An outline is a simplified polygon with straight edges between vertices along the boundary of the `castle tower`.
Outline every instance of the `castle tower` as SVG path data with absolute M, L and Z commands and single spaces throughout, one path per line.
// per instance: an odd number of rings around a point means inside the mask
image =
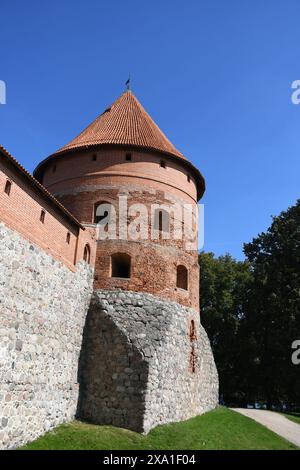
M 99 205 L 105 203 L 112 204 L 117 216 L 119 212 L 119 206 L 127 202 L 128 208 L 135 204 L 142 204 L 147 208 L 149 232 L 147 239 L 134 240 L 118 238 L 109 239 L 98 243 L 95 269 L 95 288 L 104 289 L 118 288 L 130 291 L 148 292 L 163 298 L 171 299 L 190 307 L 199 309 L 199 274 L 197 244 L 195 239 L 194 250 L 186 250 L 187 241 L 184 237 L 174 238 L 175 224 L 184 232 L 184 214 L 187 218 L 189 207 L 195 211 L 197 202 L 204 192 L 204 179 L 200 173 L 168 140 L 145 111 L 131 91 L 127 91 L 77 137 L 39 165 L 35 173 L 46 188 L 60 200 L 63 204 L 81 223 L 89 225 L 95 224 L 99 218 L 96 211 Z M 174 208 L 178 207 L 176 218 L 181 220 L 174 221 Z M 165 206 L 165 212 L 159 210 L 158 205 Z M 130 266 L 126 269 L 126 256 Z M 118 269 L 118 254 L 120 259 L 120 269 Z M 162 232 L 154 234 L 155 229 Z M 151 226 L 154 230 L 151 237 Z
M 94 297 L 86 322 L 80 366 L 81 397 L 78 410 L 79 415 L 96 423 L 112 424 L 146 432 L 157 424 L 184 419 L 215 407 L 218 397 L 217 375 L 208 339 L 199 319 L 199 273 L 197 243 L 197 202 L 203 194 L 205 185 L 202 175 L 171 143 L 148 115 L 131 91 L 127 91 L 121 96 L 73 140 L 38 165 L 34 173 L 36 178 L 89 230 L 98 232 L 94 279 Z

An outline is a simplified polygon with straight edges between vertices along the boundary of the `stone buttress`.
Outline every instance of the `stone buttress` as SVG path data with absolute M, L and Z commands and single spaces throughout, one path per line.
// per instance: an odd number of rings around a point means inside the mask
M 208 338 L 199 320 L 199 314 L 191 308 L 184 307 L 177 303 L 159 299 L 151 294 L 119 291 L 94 291 L 85 326 L 79 369 L 80 394 L 78 414 L 82 419 L 98 424 L 111 424 L 141 432 L 147 432 L 158 424 L 184 420 L 214 408 L 218 402 L 218 378 Z

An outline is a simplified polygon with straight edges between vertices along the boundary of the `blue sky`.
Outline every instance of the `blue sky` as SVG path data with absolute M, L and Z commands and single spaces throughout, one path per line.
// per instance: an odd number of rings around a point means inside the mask
M 239 259 L 243 258 L 242 245 L 270 226 L 271 218 L 299 199 L 300 147 L 300 107 L 291 103 L 291 83 L 300 78 L 299 46 L 300 42 L 300 2 L 296 0 L 152 0 L 148 2 L 132 0 L 86 1 L 54 0 L 50 2 L 12 0 L 1 4 L 0 11 L 1 18 L 0 41 L 1 46 L 0 79 L 7 83 L 7 105 L 0 105 L 0 141 L 30 172 L 43 159 L 74 137 L 124 90 L 124 83 L 131 71 L 133 91 L 149 113 L 169 138 L 205 175 L 207 186 L 205 197 L 205 250 L 221 254 L 228 252 Z

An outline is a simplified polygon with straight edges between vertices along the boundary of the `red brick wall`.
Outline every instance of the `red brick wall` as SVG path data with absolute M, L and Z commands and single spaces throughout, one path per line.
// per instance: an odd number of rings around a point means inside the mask
M 186 251 L 185 239 L 176 240 L 172 237 L 174 221 L 170 218 L 171 239 L 151 239 L 151 205 L 156 204 L 196 204 L 196 187 L 192 178 L 189 182 L 185 168 L 165 158 L 166 168 L 160 166 L 161 155 L 132 152 L 132 162 L 125 161 L 126 152 L 119 149 L 108 149 L 97 153 L 97 160 L 93 161 L 91 152 L 64 157 L 57 162 L 55 172 L 49 167 L 43 180 L 50 191 L 57 194 L 63 204 L 83 223 L 87 225 L 85 231 L 79 228 L 53 204 L 51 200 L 21 175 L 9 161 L 0 160 L 0 220 L 32 242 L 37 244 L 73 270 L 75 263 L 83 258 L 84 249 L 87 244 L 90 250 L 90 263 L 95 266 L 95 288 L 119 288 L 128 290 L 149 292 L 168 299 L 175 300 L 184 305 L 199 309 L 199 271 L 197 251 Z M 93 223 L 94 208 L 96 203 L 103 201 L 114 203 L 118 217 L 118 202 L 119 191 L 127 194 L 129 207 L 136 203 L 143 203 L 148 208 L 149 236 L 148 240 L 133 241 L 111 240 L 96 242 L 96 227 Z M 131 257 L 131 275 L 129 280 L 111 277 L 111 254 L 124 253 Z M 188 271 L 188 290 L 176 288 L 177 265 L 184 265 Z M 8 178 L 12 183 L 10 195 L 5 194 L 4 189 Z M 42 208 L 45 212 L 44 224 L 39 220 Z M 67 232 L 70 232 L 70 244 L 67 243 Z M 131 221 L 128 216 L 127 223 Z
M 131 151 L 132 161 L 126 161 L 127 149 L 113 148 L 102 148 L 96 152 L 84 151 L 66 155 L 56 159 L 49 165 L 44 174 L 43 183 L 81 223 L 93 224 L 95 204 L 105 201 L 114 204 L 118 217 L 118 196 L 120 192 L 126 193 L 128 198 L 128 206 L 137 203 L 142 203 L 148 208 L 149 220 L 151 212 L 150 208 L 152 204 L 169 204 L 175 201 L 181 205 L 188 203 L 195 206 L 197 202 L 196 184 L 191 174 L 189 181 L 187 171 L 184 165 L 170 160 L 155 152 Z M 199 271 L 197 251 L 186 251 L 185 240 L 164 239 L 154 240 L 150 238 L 146 241 L 121 241 L 116 240 L 98 241 L 95 265 L 95 288 L 102 289 L 120 288 L 125 290 L 144 291 L 179 302 L 184 305 L 199 309 Z M 111 278 L 111 255 L 118 252 L 131 255 L 132 265 L 130 280 Z M 176 287 L 176 279 L 177 267 L 181 264 L 188 268 L 188 291 Z M 166 168 L 160 166 L 161 159 L 165 161 Z M 93 161 L 93 155 L 97 155 L 97 159 Z M 171 234 L 173 229 L 171 221 Z
M 163 154 L 138 151 L 131 151 L 132 161 L 126 161 L 125 157 L 128 151 L 117 148 L 105 148 L 94 152 L 88 151 L 78 152 L 58 158 L 54 158 L 52 163 L 46 168 L 43 178 L 43 183 L 50 191 L 54 195 L 62 191 L 66 192 L 85 185 L 106 184 L 110 185 L 123 183 L 129 187 L 132 185 L 147 186 L 167 192 L 171 192 L 176 196 L 190 202 L 197 200 L 197 193 L 195 181 L 183 164 L 178 163 L 163 157 Z M 164 160 L 166 164 L 166 168 L 160 167 L 160 160 Z M 92 161 L 93 155 L 97 155 L 97 161 Z M 188 181 L 188 175 L 190 175 L 190 181 Z
M 94 267 L 96 255 L 96 250 L 97 246 L 96 241 L 96 234 L 95 227 L 86 227 L 85 230 L 80 230 L 79 235 L 78 244 L 76 252 L 76 263 L 81 260 L 83 259 L 85 245 L 87 244 L 89 246 L 90 250 L 90 260 L 89 264 Z
M 0 221 L 4 222 L 8 227 L 18 232 L 31 242 L 38 245 L 56 259 L 67 265 L 69 268 L 74 269 L 75 254 L 77 251 L 76 261 L 82 258 L 83 253 L 82 244 L 90 242 L 92 251 L 92 260 L 95 256 L 95 251 L 90 232 L 81 230 L 65 217 L 53 204 L 32 185 L 15 170 L 14 166 L 4 160 L 0 160 Z M 5 192 L 6 180 L 12 181 L 11 190 L 9 196 Z M 41 210 L 45 210 L 45 215 L 44 224 L 40 220 Z M 67 243 L 67 233 L 70 233 L 70 244 Z
M 98 242 L 95 266 L 95 280 L 94 285 L 96 289 L 111 289 L 116 288 L 141 292 L 147 292 L 168 299 L 173 300 L 197 310 L 199 309 L 199 269 L 197 252 L 185 252 L 170 246 L 163 246 L 141 242 L 131 242 L 110 240 Z M 111 255 L 115 253 L 127 253 L 131 258 L 131 274 L 130 279 L 111 278 Z M 177 265 L 184 265 L 188 270 L 188 290 L 178 289 L 176 286 Z

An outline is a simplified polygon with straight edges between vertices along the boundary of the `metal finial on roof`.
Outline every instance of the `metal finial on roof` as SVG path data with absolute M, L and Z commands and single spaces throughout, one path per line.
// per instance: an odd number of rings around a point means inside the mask
M 131 81 L 130 72 L 129 75 L 128 79 L 125 83 L 126 87 L 127 90 L 131 90 Z

